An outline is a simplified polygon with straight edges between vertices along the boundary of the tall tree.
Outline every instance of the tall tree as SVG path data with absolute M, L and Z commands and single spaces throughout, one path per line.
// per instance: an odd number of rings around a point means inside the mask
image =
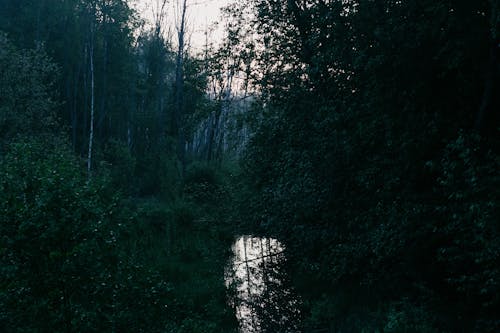
M 187 13 L 187 0 L 177 0 L 177 21 L 176 25 L 177 33 L 177 48 L 176 63 L 175 86 L 175 109 L 172 121 L 174 133 L 177 135 L 177 150 L 178 156 L 182 169 L 182 174 L 184 174 L 186 165 L 185 156 L 185 131 L 183 122 L 184 112 L 184 61 L 186 45 Z
M 94 135 L 95 98 L 95 90 L 94 67 L 94 33 L 95 29 L 94 24 L 94 17 L 96 13 L 96 9 L 95 4 L 90 8 L 90 13 L 91 17 L 89 31 L 89 40 L 88 44 L 89 50 L 90 77 L 91 82 L 90 85 L 90 93 L 91 97 L 90 106 L 90 118 L 89 141 L 88 148 L 87 165 L 87 169 L 89 180 L 91 176 L 92 159 Z

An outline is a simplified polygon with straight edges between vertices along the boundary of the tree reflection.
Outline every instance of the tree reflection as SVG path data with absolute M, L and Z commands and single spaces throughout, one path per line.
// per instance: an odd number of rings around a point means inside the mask
M 298 326 L 300 314 L 296 295 L 292 292 L 282 268 L 285 261 L 284 247 L 277 239 L 248 236 L 242 236 L 235 243 L 233 248 L 234 256 L 231 265 L 231 269 L 227 272 L 226 283 L 234 288 L 234 295 L 232 300 L 240 326 L 240 333 L 252 333 L 257 332 L 261 333 L 270 332 L 276 333 L 285 332 L 299 332 Z

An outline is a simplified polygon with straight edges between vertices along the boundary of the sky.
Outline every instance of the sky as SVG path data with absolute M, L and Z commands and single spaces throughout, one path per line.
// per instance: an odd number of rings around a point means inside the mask
M 191 47 L 194 52 L 201 51 L 205 43 L 205 33 L 207 27 L 220 20 L 220 8 L 228 4 L 231 0 L 187 0 L 188 7 L 187 11 L 188 25 L 189 32 L 191 36 Z M 147 20 L 152 21 L 154 9 L 161 5 L 162 0 L 134 0 L 143 18 Z M 171 28 L 175 26 L 175 4 L 177 0 L 168 0 L 169 4 L 167 14 L 167 21 Z M 211 33 L 211 39 L 213 39 L 215 43 L 221 38 L 222 34 L 221 27 Z

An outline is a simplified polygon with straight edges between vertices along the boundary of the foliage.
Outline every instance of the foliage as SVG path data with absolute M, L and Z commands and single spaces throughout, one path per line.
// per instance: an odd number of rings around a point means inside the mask
M 121 255 L 120 241 L 128 224 L 127 220 L 121 217 L 119 203 L 106 182 L 96 179 L 89 184 L 78 162 L 60 141 L 45 143 L 33 141 L 23 141 L 9 145 L 9 153 L 1 161 L 1 191 L 2 276 L 0 294 L 2 312 L 0 322 L 5 332 L 67 330 L 96 331 L 116 329 L 128 322 L 141 331 L 144 323 L 137 320 L 146 313 L 140 313 L 142 307 L 149 306 L 149 301 L 157 302 L 167 290 L 159 279 L 160 295 L 141 292 L 132 297 L 134 291 L 155 284 L 150 279 L 142 281 L 141 270 Z M 134 285 L 129 284 L 134 277 Z
M 488 111 L 488 122 L 477 127 L 483 105 L 498 105 L 498 97 L 488 97 L 489 86 L 498 84 L 500 76 L 498 62 L 491 66 L 487 59 L 498 50 L 493 46 L 490 17 L 497 15 L 491 2 L 443 1 L 313 1 L 309 2 L 256 0 L 248 2 L 255 16 L 246 22 L 258 30 L 256 68 L 262 75 L 257 83 L 262 92 L 261 115 L 244 161 L 248 187 L 255 192 L 244 218 L 285 242 L 290 258 L 290 271 L 305 300 L 303 311 L 314 329 L 333 331 L 342 330 L 375 331 L 389 317 L 387 329 L 455 331 L 465 328 L 470 331 L 494 331 L 499 328 L 493 312 L 498 306 L 495 290 L 499 272 L 493 267 L 498 260 L 498 185 L 498 116 Z M 408 308 L 403 316 L 394 315 L 389 305 L 407 298 Z M 430 318 L 416 316 L 423 308 Z M 326 309 L 323 317 L 318 315 L 318 308 Z
M 0 136 L 0 142 L 21 134 L 41 134 L 54 128 L 56 124 L 54 109 L 56 105 L 53 98 L 54 94 L 52 90 L 57 76 L 57 66 L 50 60 L 42 46 L 35 50 L 19 50 L 9 41 L 4 33 L 0 33 Z
M 498 332 L 500 235 L 499 224 L 499 98 L 495 92 L 500 85 L 498 35 L 499 7 L 496 1 L 434 0 L 285 1 L 249 0 L 225 9 L 226 32 L 218 49 L 207 44 L 203 61 L 187 54 L 176 60 L 173 45 L 161 32 L 160 15 L 155 30 L 138 32 L 141 22 L 125 0 L 71 0 L 55 1 L 3 0 L 0 24 L 0 70 L 0 330 L 7 332 L 50 331 L 217 332 L 234 331 L 235 319 L 226 300 L 223 272 L 233 234 L 244 231 L 279 238 L 287 250 L 286 267 L 302 301 L 302 331 L 419 332 Z M 86 153 L 89 135 L 91 91 L 95 91 L 95 161 L 92 181 L 85 174 L 78 156 Z M 222 150 L 242 143 L 249 142 L 238 167 L 224 163 Z M 233 119 L 245 138 L 225 134 Z M 90 57 L 95 71 L 95 90 L 90 85 Z M 69 132 L 71 148 L 60 138 L 62 130 Z M 273 331 L 273 320 L 261 323 L 264 331 Z M 228 121 L 227 114 L 236 110 L 237 116 Z
M 0 35 L 0 116 L 1 135 L 0 177 L 0 330 L 7 332 L 49 331 L 176 332 L 232 332 L 236 325 L 233 313 L 226 302 L 224 271 L 232 238 L 219 224 L 225 192 L 219 176 L 211 178 L 209 187 L 194 178 L 184 181 L 180 164 L 176 156 L 176 135 L 169 128 L 172 119 L 174 66 L 171 42 L 155 32 L 139 33 L 136 15 L 125 0 L 2 1 L 0 28 L 8 33 Z M 199 60 L 186 55 L 184 106 L 187 118 L 182 126 L 188 131 L 197 126 L 198 117 L 213 106 L 205 96 L 206 79 Z M 92 180 L 85 173 L 79 156 L 87 151 L 90 123 L 90 59 L 92 55 L 95 74 L 95 147 Z M 71 148 L 63 137 L 66 130 L 71 140 Z M 188 190 L 193 184 L 196 192 Z
M 159 332 L 169 328 L 175 331 L 217 332 L 233 327 L 232 313 L 226 310 L 223 276 L 222 272 L 229 244 L 219 242 L 217 229 L 210 230 L 203 226 L 193 229 L 194 220 L 199 213 L 186 201 L 168 207 L 159 202 L 147 201 L 137 207 L 120 201 L 108 180 L 95 177 L 89 183 L 78 162 L 61 141 L 44 143 L 27 140 L 9 145 L 8 153 L 0 162 L 1 186 L 1 237 L 0 326 L 4 332 L 71 330 L 91 332 L 109 330 L 143 332 Z M 207 262 L 202 265 L 198 261 L 199 255 Z
M 136 161 L 135 156 L 132 155 L 129 148 L 121 142 L 116 140 L 110 140 L 105 146 L 103 154 L 103 159 L 107 164 L 106 169 L 110 171 L 111 184 L 116 188 L 123 188 L 128 193 L 132 193 L 133 183 L 130 179 L 133 179 L 136 165 Z

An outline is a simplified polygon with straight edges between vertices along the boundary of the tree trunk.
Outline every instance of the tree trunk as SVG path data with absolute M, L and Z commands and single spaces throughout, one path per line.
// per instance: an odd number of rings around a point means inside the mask
M 177 147 L 178 157 L 182 167 L 181 174 L 184 176 L 186 164 L 185 159 L 185 136 L 183 122 L 183 116 L 184 82 L 183 78 L 184 74 L 183 70 L 183 66 L 185 42 L 185 30 L 186 20 L 187 0 L 183 0 L 181 11 L 181 20 L 179 26 L 177 27 L 178 33 L 178 48 L 176 62 L 176 88 L 175 109 L 173 122 L 174 126 L 174 133 L 177 132 L 178 139 L 177 140 Z
M 106 107 L 107 85 L 107 73 L 108 51 L 108 44 L 107 39 L 106 32 L 104 32 L 103 51 L 103 55 L 102 86 L 99 90 L 101 91 L 99 113 L 99 119 L 96 126 L 98 131 L 97 138 L 101 140 L 105 140 L 106 130 L 106 122 L 107 114 Z M 110 130 L 108 127 L 108 132 Z
M 92 153 L 94 132 L 94 106 L 95 102 L 94 75 L 94 35 L 93 22 L 92 24 L 90 34 L 90 53 L 89 57 L 90 63 L 90 70 L 91 90 L 91 94 L 90 117 L 90 125 L 89 140 L 88 151 L 87 168 L 89 180 L 90 180 L 91 176 L 92 157 Z

